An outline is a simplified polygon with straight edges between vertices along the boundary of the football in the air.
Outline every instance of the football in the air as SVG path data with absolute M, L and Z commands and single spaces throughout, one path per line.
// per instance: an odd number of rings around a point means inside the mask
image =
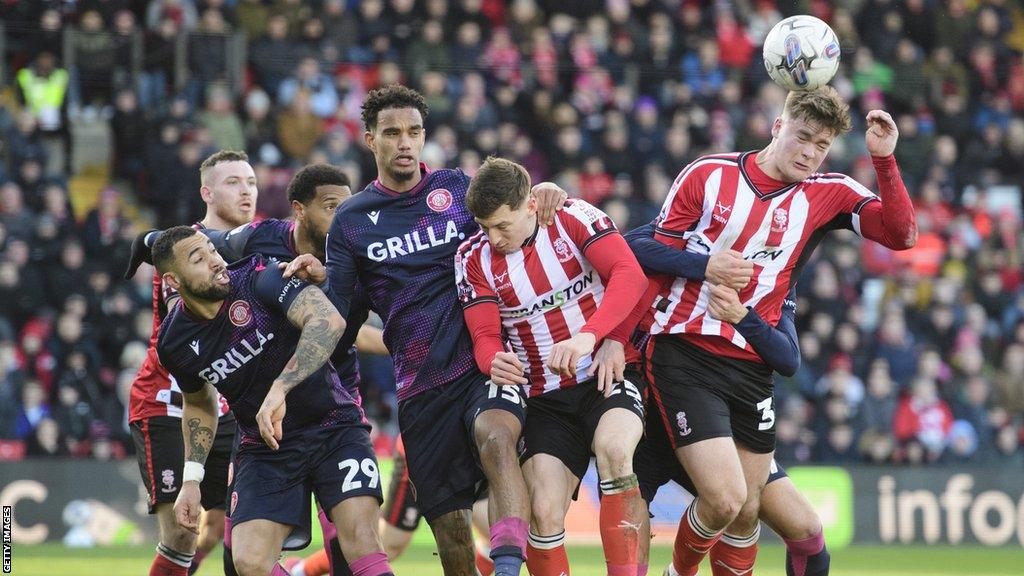
M 832 29 L 820 19 L 807 15 L 797 15 L 785 19 L 776 24 L 767 35 L 763 48 L 763 59 L 767 72 L 774 81 L 788 90 L 813 90 L 828 83 L 837 72 L 841 52 L 838 40 Z

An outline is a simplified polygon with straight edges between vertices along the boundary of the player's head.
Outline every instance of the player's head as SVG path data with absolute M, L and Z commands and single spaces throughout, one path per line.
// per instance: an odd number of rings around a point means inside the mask
M 428 113 L 428 108 L 422 94 L 412 89 L 401 85 L 393 84 L 371 91 L 362 103 L 362 117 L 365 127 L 364 140 L 374 155 L 379 174 L 397 183 L 407 182 L 414 179 L 419 172 L 419 160 L 425 141 L 424 121 Z
M 531 183 L 529 175 L 523 166 L 502 158 L 488 157 L 471 181 L 466 196 L 467 208 L 486 234 L 491 245 L 500 252 L 507 254 L 518 252 L 523 244 L 536 230 L 537 203 L 531 192 Z
M 255 218 L 258 193 L 256 176 L 245 152 L 226 150 L 221 150 L 206 158 L 200 166 L 201 186 L 200 192 L 203 200 L 208 206 L 207 217 L 214 216 L 226 228 L 233 228 L 250 222 Z
M 312 164 L 304 167 L 295 174 L 288 186 L 287 196 L 295 213 L 296 221 L 301 225 L 302 231 L 315 246 L 324 247 L 326 240 L 326 236 L 338 206 L 352 195 L 351 184 L 347 175 L 340 169 L 328 164 Z
M 185 300 L 221 301 L 230 293 L 230 282 L 225 262 L 205 235 L 190 226 L 176 226 L 163 232 L 152 247 L 153 262 L 164 281 L 179 292 Z
M 832 86 L 824 86 L 815 90 L 792 91 L 788 94 L 782 115 L 774 121 L 772 128 L 773 141 L 769 146 L 768 160 L 785 182 L 797 182 L 808 177 L 819 169 L 836 137 L 850 130 L 851 122 L 848 106 Z

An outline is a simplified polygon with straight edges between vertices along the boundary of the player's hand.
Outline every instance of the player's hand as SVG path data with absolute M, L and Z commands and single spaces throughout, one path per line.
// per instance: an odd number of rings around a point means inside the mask
M 872 110 L 866 115 L 867 127 L 865 139 L 867 148 L 871 156 L 884 157 L 893 154 L 898 140 L 898 131 L 897 126 L 890 114 L 882 110 Z
M 713 284 L 723 285 L 738 291 L 746 287 L 753 275 L 754 267 L 753 263 L 743 259 L 742 254 L 734 250 L 725 250 L 711 255 L 708 262 L 705 273 L 706 279 Z
M 568 196 L 566 192 L 554 183 L 546 182 L 542 182 L 532 187 L 531 192 L 537 201 L 537 208 L 538 222 L 545 226 L 553 224 L 556 211 L 561 210 Z
M 293 275 L 304 281 L 317 285 L 322 284 L 327 278 L 327 274 L 325 266 L 314 256 L 310 254 L 302 254 L 290 262 L 286 263 L 280 263 L 278 266 L 284 270 L 283 275 L 286 279 L 292 277 Z
M 151 247 L 146 244 L 146 237 L 155 230 L 148 230 L 135 236 L 132 242 L 130 259 L 124 275 L 124 279 L 129 280 L 135 275 L 140 265 L 144 262 L 152 264 L 152 258 Z
M 749 311 L 740 301 L 736 290 L 726 286 L 718 285 L 712 285 L 709 295 L 708 310 L 711 316 L 716 319 L 732 324 L 736 324 L 742 320 Z
M 583 332 L 567 340 L 557 343 L 552 347 L 547 364 L 552 371 L 560 375 L 575 375 L 577 365 L 580 358 L 585 355 L 593 352 L 596 341 L 594 334 L 587 332 Z
M 256 416 L 260 434 L 267 445 L 273 450 L 277 450 L 283 435 L 282 425 L 286 413 L 285 390 L 275 382 L 269 390 Z
M 612 393 L 615 382 L 624 380 L 625 356 L 625 349 L 623 344 L 610 338 L 606 338 L 594 356 L 594 360 L 588 372 L 588 377 L 597 376 L 597 388 L 607 399 Z
M 524 368 L 518 357 L 514 353 L 508 352 L 498 352 L 492 360 L 490 376 L 493 383 L 500 386 L 517 385 L 527 385 L 528 381 L 526 377 Z
M 201 495 L 199 482 L 195 481 L 189 481 L 183 483 L 177 497 L 173 508 L 175 518 L 179 525 L 195 534 L 199 535 L 199 518 L 201 510 Z

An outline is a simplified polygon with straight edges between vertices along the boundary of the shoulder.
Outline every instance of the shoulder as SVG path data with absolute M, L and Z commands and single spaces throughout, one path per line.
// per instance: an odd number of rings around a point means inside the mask
M 677 176 L 674 185 L 678 186 L 683 182 L 689 180 L 703 179 L 707 177 L 717 170 L 724 169 L 722 168 L 739 170 L 741 159 L 741 153 L 730 153 L 726 154 L 719 154 L 707 155 L 699 157 L 684 167 Z
M 441 168 L 443 169 L 432 170 L 428 175 L 428 189 L 448 188 L 457 193 L 464 193 L 468 188 L 471 178 L 461 168 L 453 169 Z
M 862 196 L 872 198 L 876 196 L 873 192 L 855 179 L 845 174 L 834 172 L 827 172 L 825 173 L 815 173 L 803 181 L 805 186 L 813 186 L 823 188 L 829 188 L 852 191 Z
M 465 265 L 472 259 L 478 259 L 487 248 L 488 244 L 488 238 L 481 229 L 461 243 L 457 252 L 457 259 Z

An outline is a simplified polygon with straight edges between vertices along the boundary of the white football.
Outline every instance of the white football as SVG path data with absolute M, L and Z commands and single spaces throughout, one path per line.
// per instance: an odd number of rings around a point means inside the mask
M 827 84 L 837 72 L 841 52 L 838 40 L 832 29 L 820 19 L 807 15 L 797 15 L 785 19 L 776 24 L 767 35 L 763 48 L 763 62 L 768 73 L 775 82 L 788 90 L 812 90 Z

